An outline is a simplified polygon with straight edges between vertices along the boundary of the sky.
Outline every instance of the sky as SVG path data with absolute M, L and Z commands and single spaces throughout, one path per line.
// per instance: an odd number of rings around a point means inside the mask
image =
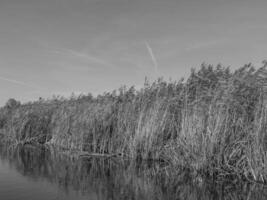
M 95 95 L 118 88 L 123 85 L 141 87 L 146 77 L 153 80 L 160 76 L 166 79 L 176 80 L 188 76 L 191 68 L 197 68 L 203 63 L 217 65 L 230 66 L 234 69 L 251 62 L 257 67 L 266 59 L 267 45 L 267 0 L 261 0 L 0 0 L 0 106 L 4 104 L 9 98 L 14 98 L 23 102 L 35 100 L 41 97 L 47 98 L 56 95 L 70 96 L 72 92 L 76 94 L 89 92 Z

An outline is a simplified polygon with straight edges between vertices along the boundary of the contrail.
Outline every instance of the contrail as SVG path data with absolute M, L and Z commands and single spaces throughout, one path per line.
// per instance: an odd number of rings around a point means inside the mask
M 65 55 L 74 57 L 88 61 L 91 63 L 101 64 L 102 66 L 110 68 L 116 69 L 116 66 L 100 58 L 93 56 L 89 54 L 84 53 L 70 49 L 60 48 L 55 48 L 55 49 L 51 51 L 51 52 L 59 54 L 63 54 Z
M 19 85 L 26 86 L 31 88 L 40 90 L 41 89 L 45 89 L 43 88 L 29 84 L 25 82 L 19 81 L 12 79 L 0 76 L 0 80 L 6 81 L 12 83 Z
M 157 76 L 158 74 L 158 65 L 157 60 L 154 54 L 152 49 L 148 43 L 149 42 L 145 42 L 145 44 L 151 57 L 152 61 L 153 62 L 156 74 Z

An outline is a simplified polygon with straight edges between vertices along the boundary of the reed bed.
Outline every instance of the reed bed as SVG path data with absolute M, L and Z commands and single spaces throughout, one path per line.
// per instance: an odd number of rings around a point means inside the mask
M 159 79 L 151 84 L 146 81 L 142 89 L 137 90 L 133 87 L 127 88 L 122 86 L 119 90 L 94 97 L 90 95 L 82 95 L 68 99 L 58 98 L 37 101 L 20 105 L 16 100 L 10 100 L 0 111 L 0 136 L 1 140 L 17 143 L 31 143 L 52 144 L 67 150 L 84 151 L 91 153 L 114 154 L 137 160 L 159 160 L 167 162 L 175 169 L 185 168 L 189 169 L 194 173 L 201 173 L 207 176 L 217 178 L 235 177 L 252 181 L 267 182 L 267 176 L 267 126 L 267 74 L 266 63 L 263 63 L 263 67 L 256 69 L 250 64 L 233 71 L 220 65 L 214 67 L 210 65 L 203 64 L 198 71 L 192 70 L 189 79 L 169 82 Z

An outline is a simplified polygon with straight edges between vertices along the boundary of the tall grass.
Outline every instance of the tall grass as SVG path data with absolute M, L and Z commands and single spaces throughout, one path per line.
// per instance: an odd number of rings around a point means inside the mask
M 50 100 L 42 100 L 22 105 L 9 103 L 0 110 L 0 132 L 3 136 L 2 140 L 8 140 L 18 143 L 33 142 L 54 144 L 63 148 L 70 150 L 86 151 L 92 153 L 106 153 L 126 156 L 136 160 L 149 159 L 155 159 L 167 161 L 175 168 L 185 167 L 195 172 L 201 172 L 209 176 L 218 178 L 223 177 L 233 177 L 244 178 L 248 180 L 267 182 L 267 136 L 266 132 L 267 120 L 267 72 L 266 65 L 258 69 L 254 69 L 251 63 L 234 71 L 219 65 L 215 67 L 203 64 L 198 71 L 192 70 L 187 80 L 169 82 L 159 79 L 151 84 L 146 81 L 143 88 L 139 90 L 123 87 L 118 90 L 95 97 L 88 95 L 73 97 L 69 99 L 57 98 Z

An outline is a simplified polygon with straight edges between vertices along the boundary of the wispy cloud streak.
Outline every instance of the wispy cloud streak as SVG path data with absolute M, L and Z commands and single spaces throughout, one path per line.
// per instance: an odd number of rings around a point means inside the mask
M 217 40 L 212 40 L 208 41 L 200 42 L 193 44 L 192 44 L 185 49 L 187 51 L 197 50 L 200 49 L 212 47 L 224 44 L 229 40 L 223 39 L 219 39 Z
M 87 62 L 99 64 L 105 67 L 112 68 L 116 68 L 116 66 L 115 66 L 109 62 L 106 61 L 106 60 L 93 56 L 89 54 L 84 53 L 70 49 L 58 48 L 52 51 L 53 53 L 62 54 L 67 56 L 74 57 L 80 59 L 81 59 Z
M 44 88 L 34 85 L 26 83 L 26 82 L 16 80 L 5 77 L 0 76 L 0 80 L 6 81 L 11 83 L 19 85 L 24 86 L 31 88 L 41 90 L 39 89 L 44 89 Z
M 151 47 L 148 42 L 145 42 L 145 44 L 149 53 L 149 54 L 151 57 L 154 67 L 156 75 L 158 75 L 158 63 L 156 58 Z

